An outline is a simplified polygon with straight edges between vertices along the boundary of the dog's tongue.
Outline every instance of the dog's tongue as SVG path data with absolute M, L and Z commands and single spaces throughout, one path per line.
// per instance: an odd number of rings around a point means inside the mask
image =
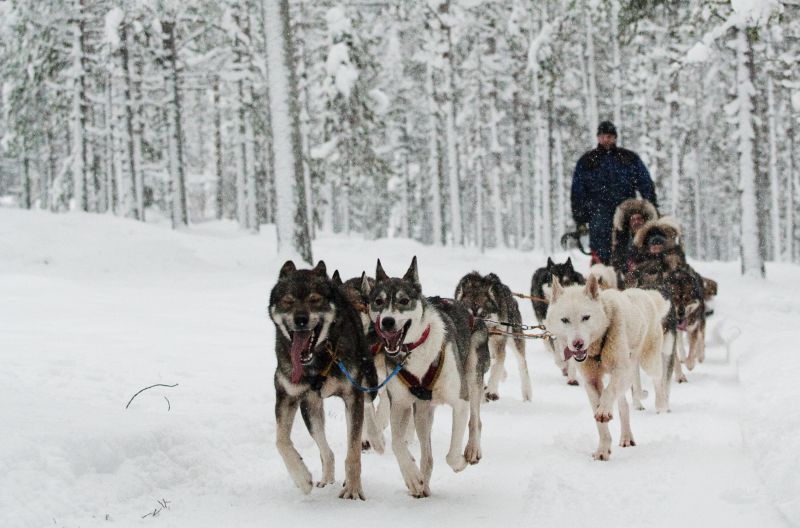
M 299 383 L 303 373 L 303 368 L 301 358 L 302 353 L 306 350 L 312 337 L 312 331 L 294 331 L 291 349 L 292 371 L 291 382 L 295 384 Z

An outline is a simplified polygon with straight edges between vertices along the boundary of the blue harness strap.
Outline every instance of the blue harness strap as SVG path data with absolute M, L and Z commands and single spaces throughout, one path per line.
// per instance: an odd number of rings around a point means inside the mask
M 362 392 L 377 392 L 382 388 L 395 376 L 402 370 L 404 364 L 398 364 L 393 371 L 389 374 L 385 380 L 375 387 L 362 387 L 357 381 L 353 379 L 350 373 L 349 373 L 341 360 L 338 360 L 337 365 L 341 371 L 355 388 Z

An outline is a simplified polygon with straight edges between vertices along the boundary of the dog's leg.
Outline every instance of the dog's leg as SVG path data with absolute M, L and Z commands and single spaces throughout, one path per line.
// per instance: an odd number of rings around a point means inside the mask
M 320 451 L 322 467 L 322 479 L 316 483 L 316 487 L 322 487 L 334 483 L 335 479 L 334 474 L 334 455 L 328 444 L 324 429 L 325 423 L 323 401 L 317 393 L 309 391 L 306 395 L 304 400 L 300 404 L 301 415 L 308 430 Z
M 642 389 L 640 367 L 639 361 L 635 361 L 633 381 L 632 400 L 634 409 L 639 410 L 646 410 L 641 400 L 647 397 L 646 393 Z
M 422 474 L 424 482 L 422 497 L 426 497 L 430 496 L 430 490 L 429 486 L 433 467 L 433 459 L 431 441 L 431 433 L 433 417 L 433 405 L 428 401 L 417 400 L 414 405 L 414 415 L 415 427 L 420 444 L 420 470 Z
M 467 380 L 470 410 L 468 428 L 468 440 L 465 449 L 464 456 L 469 464 L 477 464 L 480 460 L 482 456 L 481 447 L 481 433 L 482 425 L 480 415 L 480 408 L 483 398 L 483 374 L 478 374 L 478 352 L 473 349 L 468 358 L 466 371 L 465 375 Z
M 455 472 L 459 472 L 466 468 L 468 464 L 463 452 L 463 441 L 469 415 L 469 403 L 459 398 L 452 402 L 453 411 L 452 414 L 452 426 L 450 446 L 446 459 L 448 464 Z
M 579 384 L 577 377 L 577 368 L 576 364 L 574 360 L 569 360 L 567 363 L 567 378 L 568 376 L 567 385 L 578 386 Z
M 594 460 L 609 460 L 611 452 L 610 448 L 611 442 L 611 437 L 607 422 L 602 422 L 595 419 L 599 437 L 599 442 L 597 450 L 593 454 Z M 602 378 L 598 373 L 591 376 L 584 376 L 584 383 L 586 392 L 593 412 L 597 410 L 603 390 Z
M 689 346 L 689 350 L 688 355 L 686 361 L 686 368 L 691 372 L 696 365 L 697 359 L 697 333 L 693 330 L 689 330 L 688 334 Z
M 373 401 L 369 401 L 369 397 L 365 397 L 365 404 L 364 425 L 362 433 L 362 449 L 374 448 L 377 453 L 383 454 L 385 449 L 385 445 L 382 431 L 377 418 Z
M 279 389 L 276 395 L 276 405 L 275 409 L 277 426 L 276 430 L 277 434 L 276 446 L 292 479 L 297 487 L 307 495 L 313 487 L 311 474 L 293 444 L 290 437 L 292 427 L 299 403 L 298 399 L 290 397 L 283 391 Z
M 530 376 L 526 358 L 526 344 L 521 332 L 515 332 L 514 346 L 517 353 L 517 358 L 519 370 L 519 374 L 521 379 L 522 399 L 527 402 L 531 400 L 531 393 L 532 393 Z
M 617 404 L 620 416 L 620 447 L 629 447 L 637 445 L 634 440 L 630 424 L 630 411 L 625 392 L 619 397 Z
M 505 370 L 504 366 L 506 351 L 506 339 L 503 337 L 490 337 L 489 344 L 492 353 L 493 359 L 490 371 L 490 375 L 486 392 L 486 401 L 495 401 L 499 399 L 499 384 L 501 380 L 505 375 Z
M 662 346 L 662 370 L 661 381 L 663 388 L 666 401 L 667 411 L 670 412 L 669 405 L 671 387 L 671 383 L 676 361 L 676 355 L 675 348 L 676 346 L 675 333 L 671 331 L 667 331 L 664 335 Z
M 677 334 L 678 347 L 679 359 L 681 362 L 685 362 L 687 358 L 685 341 L 684 337 L 685 331 L 678 331 Z
M 389 426 L 390 404 L 387 388 L 383 388 L 379 393 L 379 400 L 376 413 L 378 426 L 381 431 L 385 430 Z
M 346 411 L 348 449 L 345 464 L 346 481 L 339 497 L 345 499 L 357 499 L 366 500 L 362 487 L 361 478 L 361 436 L 364 418 L 364 399 L 363 394 L 352 389 L 343 395 Z
M 390 416 L 392 439 L 392 448 L 399 466 L 406 485 L 411 495 L 418 498 L 424 497 L 425 482 L 423 477 L 412 458 L 406 440 L 406 431 L 412 416 L 412 407 L 410 403 L 393 398 L 390 411 Z
M 675 380 L 679 383 L 684 383 L 688 381 L 682 367 L 682 365 L 679 354 L 679 349 L 681 349 L 683 345 L 682 334 L 678 331 L 671 332 L 673 343 L 672 352 L 673 358 L 672 362 L 673 364 Z
M 697 357 L 699 363 L 703 363 L 705 359 L 705 323 L 702 319 L 698 324 L 697 333 L 697 344 L 698 352 Z

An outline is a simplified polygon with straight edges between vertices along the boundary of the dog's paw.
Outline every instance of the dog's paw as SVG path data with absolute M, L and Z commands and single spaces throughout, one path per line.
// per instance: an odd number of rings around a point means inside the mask
M 562 374 L 562 376 L 567 377 L 568 375 L 568 368 L 569 367 L 565 366 L 561 368 Z
M 595 414 L 595 420 L 602 423 L 610 422 L 613 418 L 613 414 L 610 409 L 606 409 L 598 408 Z
M 480 445 L 473 445 L 468 443 L 465 449 L 464 453 L 464 457 L 469 464 L 472 465 L 479 463 L 482 457 Z
M 687 383 L 688 381 L 687 377 L 685 375 L 681 374 L 681 375 L 677 377 L 677 382 L 680 383 Z
M 354 500 L 365 500 L 365 496 L 362 488 L 360 482 L 359 482 L 351 486 L 346 480 L 343 487 L 343 490 L 339 493 L 339 498 L 343 499 Z
M 646 410 L 645 406 L 640 402 L 633 402 L 632 406 L 635 410 L 642 411 Z
M 695 358 L 690 356 L 686 359 L 685 363 L 686 367 L 689 371 L 692 371 L 696 365 L 696 361 Z
M 309 494 L 312 490 L 314 486 L 311 474 L 306 467 L 302 467 L 291 473 L 292 478 L 296 486 L 305 494 Z
M 371 445 L 369 440 L 362 440 L 361 445 L 362 452 L 365 452 L 370 450 L 372 446 Z
M 495 401 L 499 400 L 499 394 L 492 392 L 486 392 L 485 395 L 485 400 L 486 402 Z
M 422 489 L 421 492 L 417 493 L 411 493 L 412 497 L 417 498 L 426 498 L 430 496 L 431 494 L 430 488 L 429 488 L 428 484 L 424 484 Z
M 594 452 L 592 456 L 594 460 L 607 461 L 610 459 L 610 455 L 611 453 L 610 449 L 598 449 L 598 450 Z
M 410 495 L 416 498 L 421 498 L 426 497 L 425 492 L 427 487 L 428 487 L 419 471 L 415 469 L 408 475 L 404 475 L 404 480 Z
M 530 391 L 525 391 L 524 393 L 523 391 L 522 398 L 523 402 L 528 402 L 532 401 L 532 397 Z
M 466 468 L 468 464 L 467 460 L 464 455 L 460 454 L 454 456 L 449 454 L 446 458 L 447 463 L 456 473 L 462 471 Z
M 579 386 L 579 381 L 576 379 L 568 379 L 567 384 L 570 386 Z
M 635 440 L 631 437 L 622 437 L 620 441 L 619 446 L 624 448 L 629 447 L 636 446 L 636 444 Z
M 332 477 L 324 477 L 319 481 L 317 481 L 314 485 L 318 488 L 323 488 L 327 486 L 335 483 L 335 479 Z

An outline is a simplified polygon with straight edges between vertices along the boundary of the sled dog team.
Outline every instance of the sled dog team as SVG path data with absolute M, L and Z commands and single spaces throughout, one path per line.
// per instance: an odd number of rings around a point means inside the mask
M 429 496 L 432 470 L 431 432 L 435 405 L 448 405 L 452 412 L 451 440 L 445 462 L 457 473 L 481 460 L 481 403 L 499 399 L 498 385 L 505 373 L 506 344 L 513 343 L 520 372 L 522 399 L 528 402 L 532 397 L 519 309 L 510 289 L 494 274 L 467 273 L 457 284 L 453 299 L 423 296 L 415 256 L 403 277 L 389 277 L 378 260 L 374 279 L 365 275 L 342 282 L 337 271 L 329 278 L 324 261 L 311 270 L 298 270 L 290 260 L 284 264 L 269 299 L 269 314 L 276 327 L 276 394 L 277 448 L 294 483 L 304 492 L 334 483 L 334 457 L 326 439 L 323 399 L 334 395 L 343 399 L 346 408 L 347 438 L 346 476 L 340 498 L 365 499 L 361 481 L 361 449 L 385 451 L 383 430 L 390 424 L 392 450 L 409 493 L 418 498 Z M 669 386 L 674 368 L 676 381 L 686 381 L 679 359 L 680 331 L 689 334 L 690 351 L 685 364 L 690 371 L 704 356 L 705 299 L 716 293 L 716 284 L 701 277 L 687 265 L 679 244 L 680 228 L 668 219 L 650 220 L 638 229 L 631 246 L 638 258 L 635 265 L 617 269 L 595 264 L 586 278 L 574 270 L 570 259 L 562 265 L 551 261 L 534 273 L 530 290 L 534 313 L 554 338 L 547 343 L 569 385 L 577 385 L 579 369 L 600 436 L 593 458 L 608 461 L 612 449 L 609 428 L 616 404 L 621 429 L 619 446 L 635 446 L 626 394 L 631 389 L 634 408 L 643 409 L 640 370 L 653 381 L 656 412 L 669 411 Z M 320 450 L 323 477 L 316 483 L 289 437 L 298 408 L 308 431 Z M 420 448 L 419 463 L 411 454 L 407 445 L 416 432 Z

